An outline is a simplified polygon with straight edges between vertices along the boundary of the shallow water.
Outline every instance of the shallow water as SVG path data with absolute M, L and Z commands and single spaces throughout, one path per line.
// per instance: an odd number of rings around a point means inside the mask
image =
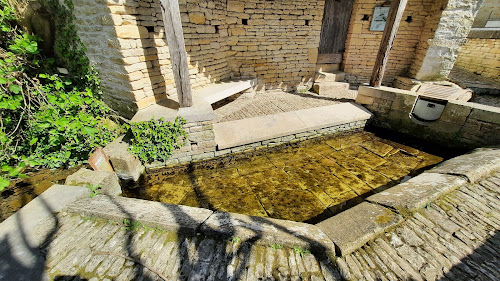
M 251 156 L 228 160 L 226 164 L 205 162 L 205 167 L 186 167 L 186 169 L 163 169 L 149 171 L 137 186 L 125 188 L 123 195 L 127 196 L 168 203 L 208 208 L 213 210 L 233 212 L 251 215 L 307 222 L 316 222 L 337 213 L 354 204 L 358 203 L 367 196 L 396 184 L 408 175 L 412 176 L 432 166 L 441 162 L 443 158 L 413 148 L 380 138 L 367 131 L 340 135 L 320 140 L 309 141 L 263 152 Z

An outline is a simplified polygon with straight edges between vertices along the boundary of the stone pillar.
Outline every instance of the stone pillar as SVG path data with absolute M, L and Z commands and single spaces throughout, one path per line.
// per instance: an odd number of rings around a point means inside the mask
M 468 35 L 471 29 L 477 12 L 481 6 L 483 0 L 448 0 L 446 5 L 443 5 L 444 9 L 441 14 L 439 22 L 433 36 L 427 40 L 422 40 L 421 44 L 429 44 L 424 56 L 419 60 L 418 55 L 412 71 L 416 79 L 421 80 L 436 80 L 446 78 L 452 69 L 460 51 L 462 45 L 466 43 Z M 434 11 L 436 14 L 440 11 Z

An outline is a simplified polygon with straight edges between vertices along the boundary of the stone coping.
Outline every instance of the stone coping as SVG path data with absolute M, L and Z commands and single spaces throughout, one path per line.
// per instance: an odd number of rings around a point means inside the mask
M 214 124 L 215 139 L 219 150 L 276 138 L 294 134 L 301 133 L 352 122 L 366 120 L 370 119 L 373 115 L 363 107 L 354 103 L 344 103 L 314 108 L 263 116 Z

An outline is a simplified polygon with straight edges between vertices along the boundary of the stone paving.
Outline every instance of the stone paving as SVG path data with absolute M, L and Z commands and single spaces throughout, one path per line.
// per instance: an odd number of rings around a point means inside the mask
M 463 185 L 460 189 L 442 197 L 414 214 L 394 229 L 370 242 L 351 254 L 337 260 L 340 271 L 344 279 L 355 280 L 498 280 L 500 275 L 500 237 L 498 233 L 500 226 L 500 172 L 480 181 L 476 184 Z
M 213 105 L 215 109 L 216 118 L 216 122 L 224 122 L 244 119 L 258 116 L 275 114 L 283 112 L 287 112 L 316 107 L 331 105 L 340 103 L 343 101 L 324 95 L 321 96 L 311 92 L 298 93 L 289 93 L 278 90 L 274 90 L 256 94 L 254 98 L 249 98 L 234 96 L 233 97 L 217 103 Z M 338 91 L 348 91 L 344 96 L 352 96 L 352 100 L 356 98 L 357 91 L 352 90 L 338 89 Z
M 187 237 L 179 236 L 174 233 L 145 227 L 139 224 L 129 223 L 125 226 L 119 223 L 71 214 L 66 214 L 59 218 L 60 228 L 51 242 L 41 250 L 46 253 L 46 272 L 53 280 L 113 280 L 119 281 L 132 280 L 298 280 L 341 280 L 338 272 L 326 258 L 320 259 L 310 253 L 299 248 L 286 248 L 277 244 L 261 245 L 240 242 L 238 238 L 224 241 L 201 236 Z

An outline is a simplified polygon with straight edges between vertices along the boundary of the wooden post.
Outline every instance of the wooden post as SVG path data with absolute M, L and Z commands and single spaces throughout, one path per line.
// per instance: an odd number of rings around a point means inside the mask
M 375 64 L 370 82 L 370 86 L 376 87 L 380 87 L 383 79 L 384 74 L 390 51 L 394 42 L 401 19 L 407 3 L 407 0 L 392 0 L 382 39 L 375 63 Z
M 175 80 L 180 107 L 188 107 L 192 106 L 192 98 L 186 50 L 181 21 L 178 0 L 161 0 L 161 6 L 165 31 L 166 36 L 171 59 L 172 68 Z

